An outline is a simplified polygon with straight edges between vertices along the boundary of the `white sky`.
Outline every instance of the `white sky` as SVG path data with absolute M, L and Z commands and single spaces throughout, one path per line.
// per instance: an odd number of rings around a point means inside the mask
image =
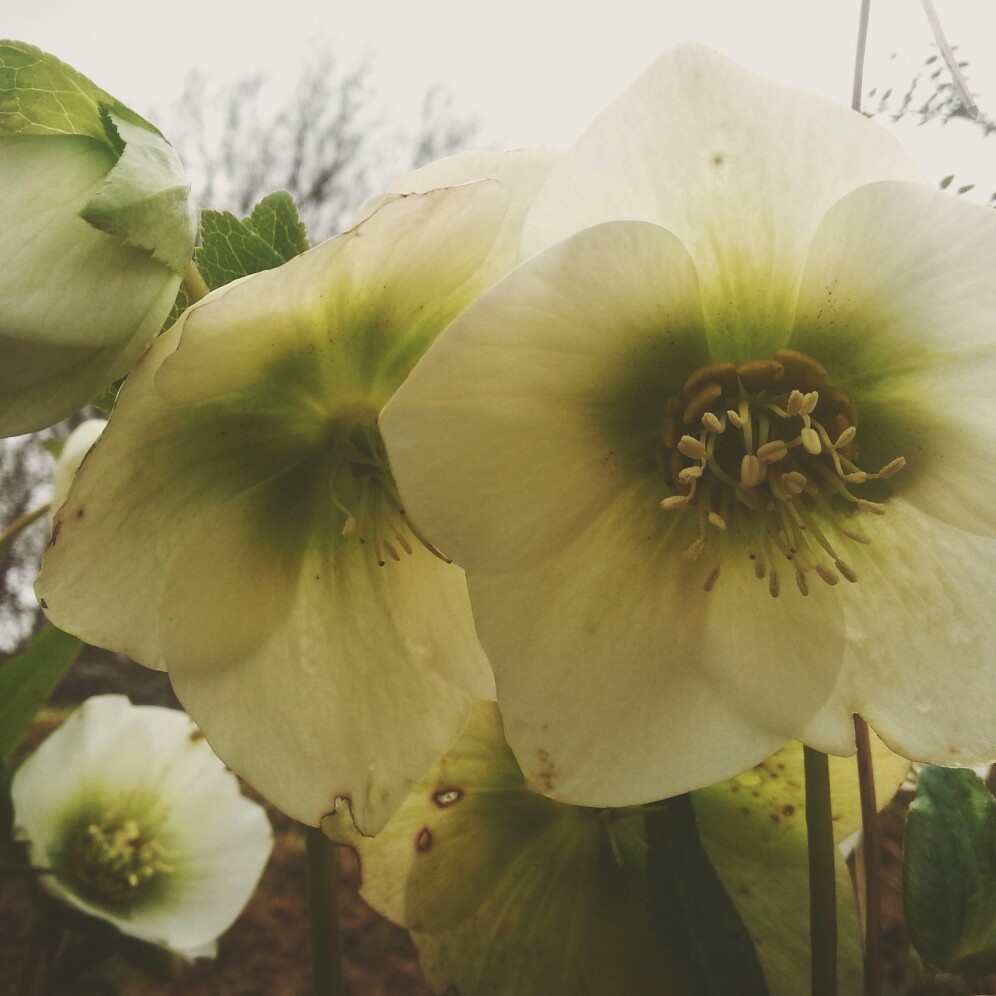
M 849 103 L 859 0 L 605 0 L 584 6 L 576 0 L 423 0 L 418 4 L 387 0 L 160 0 L 42 0 L 14 5 L 6 0 L 1 31 L 49 50 L 140 111 L 174 101 L 188 72 L 196 67 L 222 83 L 261 70 L 290 89 L 302 61 L 319 40 L 327 39 L 343 61 L 374 59 L 373 82 L 404 121 L 413 119 L 424 91 L 438 81 L 453 92 L 458 110 L 478 116 L 488 145 L 567 147 L 601 107 L 623 89 L 661 49 L 686 38 L 706 42 L 764 76 L 815 91 L 841 103 Z M 930 51 L 932 36 L 919 0 L 872 0 L 871 27 L 865 73 L 866 87 L 907 84 Z M 975 126 L 955 121 L 946 128 L 901 128 L 901 137 L 933 180 L 955 171 L 959 182 L 978 182 L 983 200 L 996 189 L 996 134 L 984 141 Z M 996 109 L 996 0 L 934 0 L 949 39 L 971 63 L 971 82 L 983 108 Z

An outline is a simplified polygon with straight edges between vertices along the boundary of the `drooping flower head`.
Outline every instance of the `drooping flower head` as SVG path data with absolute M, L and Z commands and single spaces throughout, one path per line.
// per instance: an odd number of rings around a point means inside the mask
M 222 758 L 290 816 L 314 825 L 345 796 L 366 833 L 375 831 L 461 727 L 471 696 L 493 696 L 492 673 L 476 639 L 463 576 L 409 523 L 378 433 L 380 410 L 433 339 L 474 297 L 515 263 L 523 208 L 553 160 L 543 153 L 463 159 L 464 178 L 498 176 L 481 182 L 391 198 L 355 228 L 280 267 L 228 285 L 198 303 L 156 341 L 125 383 L 103 439 L 86 460 L 58 517 L 37 589 L 47 611 L 64 628 L 169 672 L 176 692 Z
M 0 277 L 0 437 L 32 431 L 54 423 L 82 407 L 103 387 L 126 373 L 167 319 L 194 246 L 198 218 L 183 169 L 167 140 L 150 124 L 66 64 L 32 46 L 13 41 L 0 41 L 0 250 L 6 262 Z
M 15 832 L 27 842 L 32 865 L 51 871 L 39 880 L 58 899 L 88 914 L 104 918 L 126 934 L 180 953 L 203 953 L 240 913 L 256 886 L 272 847 L 272 832 L 263 808 L 240 795 L 237 779 L 221 763 L 188 716 L 174 709 L 133 705 L 122 695 L 103 695 L 89 699 L 18 768 L 12 783 Z
M 852 713 L 862 713 L 889 744 L 910 758 L 966 764 L 995 754 L 993 671 L 985 616 L 996 586 L 996 513 L 990 489 L 996 437 L 989 417 L 996 357 L 996 215 L 928 189 L 892 137 L 858 114 L 757 78 L 707 49 L 683 45 L 666 53 L 596 121 L 554 170 L 526 217 L 522 246 L 532 257 L 480 299 L 440 338 L 383 414 L 388 452 L 413 518 L 467 572 L 479 631 L 494 668 L 509 741 L 532 785 L 560 798 L 593 805 L 632 804 L 706 785 L 742 769 L 793 737 L 835 754 L 853 751 Z

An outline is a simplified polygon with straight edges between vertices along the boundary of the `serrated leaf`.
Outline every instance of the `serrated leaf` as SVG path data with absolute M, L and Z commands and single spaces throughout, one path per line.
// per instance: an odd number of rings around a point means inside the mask
M 996 969 L 996 801 L 980 779 L 970 770 L 927 766 L 921 771 L 915 800 L 910 807 L 904 842 L 903 897 L 906 920 L 913 945 L 924 960 L 936 968 L 973 975 L 983 974 Z
M 113 136 L 108 133 L 102 113 L 103 106 L 142 122 L 148 129 L 153 127 L 76 70 L 40 49 L 18 41 L 0 40 L 0 135 L 78 135 L 96 139 L 118 153 Z
M 201 246 L 196 255 L 197 264 L 208 287 L 214 290 L 242 277 L 281 265 L 285 260 L 265 239 L 248 224 L 228 212 L 207 210 L 201 213 Z
M 169 144 L 157 133 L 123 115 L 109 111 L 105 119 L 124 143 L 123 152 L 99 189 L 80 214 L 91 225 L 118 238 L 123 244 L 146 250 L 175 272 L 182 273 L 193 252 L 197 228 L 196 212 L 190 200 L 190 188 L 178 159 Z
M 310 248 L 305 226 L 299 216 L 297 206 L 290 194 L 285 191 L 277 191 L 266 196 L 257 204 L 249 218 L 245 220 L 256 233 L 286 262 Z
M 24 651 L 0 666 L 0 759 L 6 759 L 23 738 L 34 718 L 44 704 L 52 690 L 73 663 L 83 644 L 79 639 L 51 626 L 38 634 Z

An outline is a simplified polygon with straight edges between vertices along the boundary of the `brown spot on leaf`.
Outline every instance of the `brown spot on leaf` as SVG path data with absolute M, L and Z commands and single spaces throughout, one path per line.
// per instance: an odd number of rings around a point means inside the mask
M 712 162 L 714 166 L 721 166 L 725 161 L 725 156 L 721 153 L 715 153 L 712 158 Z
M 795 809 L 794 805 L 786 804 L 782 810 L 782 814 L 787 817 L 792 817 L 795 813 Z
M 455 804 L 461 800 L 464 795 L 464 791 L 457 787 L 448 787 L 436 791 L 432 796 L 432 800 L 437 807 L 442 808 L 446 808 Z
M 42 609 L 46 609 L 48 608 L 47 601 L 43 598 L 41 599 L 40 600 L 40 605 Z
M 85 506 L 79 506 L 75 512 L 75 516 L 76 520 L 80 520 L 84 518 L 85 514 Z
M 543 786 L 545 790 L 550 791 L 554 788 L 557 777 L 555 767 L 547 750 L 543 748 L 537 748 L 537 756 L 540 766 L 536 776 Z
M 769 818 L 776 824 L 780 822 L 780 816 L 776 813 L 770 813 Z
M 433 841 L 432 834 L 428 827 L 424 827 L 420 832 L 416 840 L 416 850 L 423 853 L 429 850 L 432 846 Z

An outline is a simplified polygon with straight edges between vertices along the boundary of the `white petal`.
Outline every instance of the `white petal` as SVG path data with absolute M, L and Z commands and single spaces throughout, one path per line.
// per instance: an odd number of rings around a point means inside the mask
M 858 407 L 862 467 L 874 471 L 898 455 L 907 457 L 907 468 L 889 483 L 907 500 L 944 521 L 984 536 L 996 536 L 996 393 L 996 270 L 996 214 L 990 209 L 911 184 L 879 183 L 854 191 L 826 214 L 810 250 L 799 300 L 792 346 L 816 357 L 829 369 L 832 383 L 852 396 Z
M 57 460 L 53 476 L 53 493 L 51 504 L 52 510 L 57 510 L 65 501 L 74 477 L 87 454 L 99 437 L 107 423 L 105 419 L 87 419 L 75 428 L 68 438 Z
M 680 394 L 683 377 L 707 361 L 696 276 L 687 252 L 671 234 L 654 225 L 618 222 L 583 232 L 520 266 L 479 299 L 440 337 L 380 416 L 392 467 L 409 511 L 434 542 L 464 567 L 505 568 L 543 557 L 577 535 L 635 476 L 656 473 L 654 461 L 661 408 L 669 395 Z
M 534 568 L 498 573 L 470 573 L 469 584 L 480 636 L 494 668 L 507 737 L 532 787 L 556 798 L 585 805 L 613 806 L 643 803 L 716 782 L 756 762 L 805 725 L 827 698 L 842 657 L 843 627 L 832 591 L 821 585 L 807 599 L 790 590 L 773 600 L 765 583 L 755 580 L 747 558 L 725 559 L 718 582 L 710 593 L 702 589 L 713 563 L 685 563 L 679 555 L 698 531 L 658 508 L 653 488 L 642 484 L 625 493 L 569 547 Z
M 528 255 L 584 227 L 612 219 L 641 219 L 667 227 L 686 245 L 698 269 L 714 355 L 731 361 L 766 355 L 785 343 L 806 250 L 824 212 L 845 193 L 864 183 L 882 179 L 920 180 L 915 167 L 888 132 L 860 115 L 809 94 L 758 78 L 729 60 L 701 46 L 688 44 L 668 50 L 621 96 L 601 114 L 555 168 L 527 217 L 522 247 Z
M 986 605 L 996 586 L 996 543 L 940 523 L 902 499 L 894 499 L 882 519 L 870 525 L 871 545 L 848 549 L 848 560 L 860 578 L 856 585 L 837 585 L 847 627 L 847 651 L 831 701 L 800 739 L 823 750 L 842 754 L 854 751 L 852 713 L 861 713 L 890 748 L 910 759 L 948 765 L 977 764 L 996 758 L 996 729 L 990 719 L 996 712 L 996 683 L 993 679 L 991 625 Z

